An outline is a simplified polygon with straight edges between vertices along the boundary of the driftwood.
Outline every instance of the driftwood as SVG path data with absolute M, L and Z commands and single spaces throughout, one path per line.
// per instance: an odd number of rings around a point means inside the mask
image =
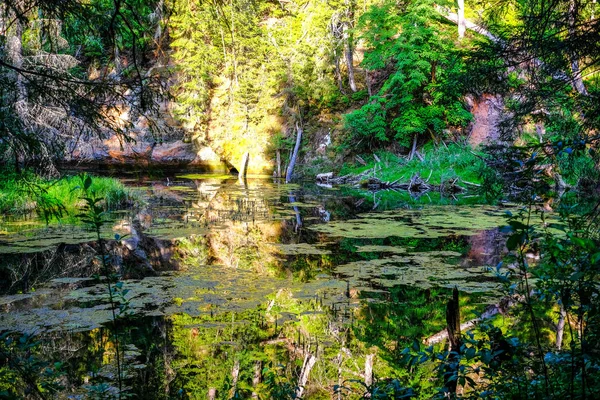
M 317 174 L 316 177 L 317 182 L 323 183 L 325 182 L 329 182 L 329 180 L 333 178 L 333 172 L 327 172 L 329 173 L 325 173 Z
M 489 305 L 480 316 L 464 323 L 460 325 L 460 331 L 466 331 L 471 329 L 483 321 L 489 319 L 498 314 L 503 314 L 518 301 L 518 297 L 503 298 L 498 304 Z M 445 329 L 427 338 L 423 341 L 427 346 L 436 344 L 448 339 L 448 330 Z
M 419 174 L 415 174 L 408 182 L 401 183 L 397 180 L 391 182 L 382 180 L 373 176 L 374 174 L 374 169 L 370 169 L 358 175 L 347 175 L 339 177 L 333 177 L 330 173 L 317 175 L 317 182 L 326 182 L 330 184 L 348 184 L 363 187 L 374 191 L 391 189 L 394 190 L 405 190 L 412 193 L 425 193 L 431 191 L 437 191 L 448 194 L 463 193 L 468 190 L 458 184 L 458 178 L 446 180 L 439 185 L 430 184 L 429 181 L 432 171 L 431 171 L 427 180 L 423 180 Z M 477 184 L 470 184 L 473 186 Z

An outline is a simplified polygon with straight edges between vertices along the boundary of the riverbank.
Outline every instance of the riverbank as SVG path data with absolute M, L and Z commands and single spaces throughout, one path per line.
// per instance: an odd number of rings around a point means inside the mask
M 352 157 L 352 162 L 346 163 L 337 171 L 326 172 L 316 175 L 317 182 L 331 184 L 347 184 L 376 190 L 391 189 L 407 190 L 411 192 L 425 192 L 430 190 L 453 193 L 466 191 L 467 188 L 475 189 L 481 186 L 487 169 L 482 153 L 473 149 L 468 145 L 453 144 L 435 146 L 431 144 L 424 146 L 420 152 L 416 152 L 413 159 L 387 151 L 380 151 L 365 155 L 356 155 Z

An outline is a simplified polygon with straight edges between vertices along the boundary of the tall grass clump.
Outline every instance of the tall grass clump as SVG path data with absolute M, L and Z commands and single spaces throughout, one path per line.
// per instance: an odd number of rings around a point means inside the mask
M 481 170 L 485 168 L 485 162 L 467 145 L 452 143 L 446 146 L 439 145 L 435 146 L 430 143 L 419 149 L 423 159 L 416 157 L 409 161 L 407 157 L 396 155 L 390 152 L 378 152 L 371 155 L 361 157 L 366 161 L 366 165 L 354 164 L 343 166 L 340 175 L 359 174 L 371 169 L 373 177 L 390 182 L 395 181 L 404 182 L 409 181 L 414 175 L 419 174 L 424 180 L 428 179 L 430 184 L 440 184 L 444 181 L 457 178 L 473 183 L 481 183 Z
M 64 215 L 62 214 L 73 215 L 79 210 L 81 192 L 78 177 L 70 176 L 57 179 L 45 179 L 31 172 L 16 173 L 10 170 L 0 170 L 4 178 L 0 182 L 0 213 L 16 215 L 29 214 L 35 212 L 47 219 Z M 103 177 L 94 177 L 92 190 L 103 198 L 103 203 L 108 210 L 114 210 L 138 200 L 136 193 L 125 187 L 117 178 Z

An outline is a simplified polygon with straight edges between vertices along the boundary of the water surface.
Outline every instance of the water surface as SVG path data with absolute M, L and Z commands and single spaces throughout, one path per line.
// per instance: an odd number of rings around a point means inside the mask
M 124 179 L 125 183 L 142 191 L 145 202 L 137 208 L 110 213 L 102 230 L 113 263 L 123 275 L 119 301 L 126 305 L 114 324 L 106 287 L 95 259 L 99 249 L 93 234 L 84 225 L 55 223 L 48 226 L 32 221 L 3 222 L 0 228 L 0 260 L 4 266 L 4 294 L 0 299 L 0 331 L 32 334 L 52 342 L 62 338 L 68 345 L 43 347 L 39 356 L 68 360 L 68 376 L 77 394 L 86 381 L 114 385 L 114 331 L 120 335 L 131 392 L 142 398 L 167 398 L 177 393 L 194 398 L 206 398 L 208 390 L 214 387 L 222 398 L 230 397 L 233 385 L 242 397 L 269 392 L 262 379 L 272 373 L 295 384 L 307 353 L 318 358 L 304 397 L 327 398 L 334 396 L 334 385 L 363 376 L 366 355 L 375 354 L 374 371 L 380 377 L 400 376 L 399 351 L 411 341 L 436 332 L 444 327 L 444 308 L 450 288 L 459 287 L 466 317 L 497 296 L 498 284 L 486 267 L 497 264 L 504 248 L 497 227 L 504 223 L 504 210 L 490 206 L 469 204 L 469 199 L 409 198 L 407 194 L 359 192 L 351 188 L 330 188 L 311 185 L 287 185 L 268 179 L 250 179 L 241 183 L 232 176 L 182 175 L 148 179 Z M 348 383 L 347 397 L 360 396 L 360 386 Z M 116 233 L 124 239 L 113 240 Z

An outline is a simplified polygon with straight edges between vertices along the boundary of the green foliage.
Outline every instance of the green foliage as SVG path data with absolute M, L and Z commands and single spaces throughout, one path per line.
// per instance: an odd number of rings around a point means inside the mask
M 425 161 L 421 161 L 416 157 L 411 161 L 388 152 L 378 152 L 377 154 L 381 162 L 377 162 L 374 157 L 365 155 L 363 158 L 367 161 L 367 166 L 345 164 L 340 171 L 341 175 L 361 173 L 372 169 L 374 176 L 383 181 L 392 182 L 397 180 L 401 182 L 408 182 L 415 174 L 419 174 L 423 179 L 429 179 L 430 183 L 437 184 L 450 179 L 458 178 L 476 184 L 481 182 L 481 170 L 485 168 L 485 164 L 478 154 L 473 152 L 470 147 L 458 144 L 438 145 L 428 144 L 421 150 Z
M 79 206 L 81 185 L 80 178 L 75 176 L 68 176 L 60 179 L 46 180 L 28 171 L 18 174 L 11 170 L 5 168 L 2 172 L 5 179 L 0 181 L 0 211 L 4 213 L 17 214 L 36 212 L 47 221 L 69 215 L 74 216 Z M 109 209 L 117 209 L 129 204 L 138 198 L 134 192 L 126 188 L 118 179 L 105 177 L 94 177 L 90 188 L 102 198 L 102 203 Z
M 0 159 L 4 162 L 11 160 L 18 170 L 22 165 L 35 167 L 48 175 L 55 171 L 53 164 L 64 157 L 69 139 L 79 143 L 95 135 L 104 135 L 107 129 L 117 134 L 123 134 L 124 121 L 113 117 L 121 105 L 139 112 L 146 112 L 154 107 L 158 97 L 164 93 L 155 73 L 147 74 L 142 72 L 150 49 L 155 48 L 160 37 L 155 28 L 161 24 L 164 2 L 149 2 L 137 0 L 110 1 L 106 0 L 83 1 L 79 0 L 37 0 L 25 3 L 9 0 L 4 17 L 7 28 L 3 33 L 3 43 L 10 47 L 0 55 L 0 99 L 5 106 L 0 111 Z
M 62 362 L 50 362 L 39 356 L 40 343 L 32 336 L 26 334 L 19 336 L 5 332 L 0 335 L 0 356 L 2 360 L 0 367 L 0 399 L 21 399 L 31 394 L 41 398 L 55 395 L 64 389 L 60 381 L 64 374 Z
M 392 139 L 407 148 L 415 135 L 440 135 L 447 126 L 464 126 L 472 117 L 464 107 L 461 98 L 463 91 L 458 79 L 464 69 L 463 62 L 447 28 L 442 24 L 434 3 L 428 0 L 408 2 L 399 9 L 394 2 L 385 3 L 381 6 L 374 6 L 361 17 L 360 27 L 367 46 L 363 66 L 369 70 L 383 69 L 392 66 L 393 70 L 384 82 L 377 95 L 372 97 L 368 104 L 346 116 L 345 126 L 351 135 L 349 139 L 353 146 L 365 148 Z

